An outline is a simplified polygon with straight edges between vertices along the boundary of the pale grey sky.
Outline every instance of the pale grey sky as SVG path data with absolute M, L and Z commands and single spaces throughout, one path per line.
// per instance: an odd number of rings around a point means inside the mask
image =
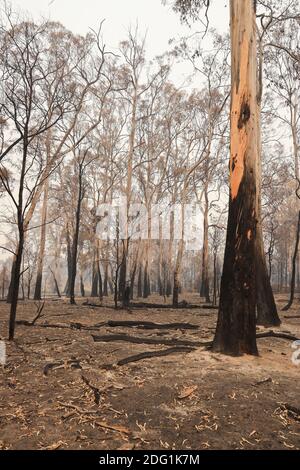
M 174 13 L 170 6 L 163 6 L 161 0 L 11 0 L 13 6 L 17 6 L 36 17 L 42 16 L 59 21 L 72 31 L 77 33 L 84 34 L 88 31 L 89 27 L 96 28 L 101 20 L 106 19 L 103 28 L 104 41 L 110 51 L 118 47 L 119 42 L 125 38 L 130 25 L 135 25 L 137 20 L 142 33 L 147 31 L 147 47 L 148 57 L 152 58 L 163 53 L 170 48 L 168 42 L 170 38 L 178 38 L 198 30 L 200 25 L 196 24 L 190 29 L 180 23 L 179 15 Z M 210 13 L 210 24 L 221 32 L 227 31 L 229 26 L 227 0 L 213 0 Z

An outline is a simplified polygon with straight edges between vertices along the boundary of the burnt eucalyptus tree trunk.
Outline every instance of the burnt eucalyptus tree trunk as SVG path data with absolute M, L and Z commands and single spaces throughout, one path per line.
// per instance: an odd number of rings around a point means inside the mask
M 217 254 L 218 253 L 214 252 L 213 259 L 213 306 L 216 306 L 217 304 Z
M 98 262 L 97 266 L 98 272 L 99 290 L 99 298 L 101 302 L 103 299 L 103 284 L 101 271 L 100 266 L 100 256 L 99 247 L 97 247 L 97 252 Z
M 14 340 L 16 317 L 21 274 L 22 258 L 24 246 L 24 238 L 27 227 L 24 221 L 23 205 L 24 187 L 28 149 L 28 123 L 26 124 L 23 139 L 23 155 L 20 178 L 17 210 L 18 242 L 14 259 L 12 269 L 11 283 L 10 290 L 11 300 L 9 322 L 9 341 Z
M 24 233 L 23 226 L 19 227 L 19 240 L 18 244 L 17 251 L 14 262 L 14 267 L 12 273 L 12 281 L 11 298 L 11 302 L 9 322 L 9 341 L 12 341 L 14 339 L 15 325 L 19 290 L 21 274 L 21 269 L 22 257 L 24 245 Z
M 16 257 L 14 256 L 12 264 L 10 276 L 10 280 L 7 297 L 7 303 L 10 304 L 12 299 L 13 284 L 14 280 L 15 273 Z
M 67 254 L 67 279 L 64 291 L 64 295 L 69 296 L 70 294 L 70 284 L 72 269 L 72 248 L 70 234 L 69 230 L 69 226 L 67 224 L 66 234 Z
M 78 182 L 78 194 L 76 211 L 75 218 L 75 229 L 73 238 L 72 251 L 71 269 L 70 286 L 70 303 L 75 305 L 75 285 L 77 270 L 77 255 L 78 251 L 79 231 L 80 227 L 81 207 L 84 196 L 83 177 L 84 163 L 84 159 L 79 165 Z
M 138 274 L 137 292 L 137 297 L 140 298 L 142 297 L 143 291 L 142 274 L 142 266 L 140 262 Z
M 150 286 L 149 267 L 148 260 L 147 258 L 145 264 L 144 269 L 144 273 L 143 292 L 143 298 L 148 298 L 151 292 Z
M 122 260 L 120 268 L 119 276 L 118 293 L 118 300 L 122 301 L 123 300 L 126 287 L 127 266 L 127 254 L 125 251 L 124 245 L 123 244 L 123 249 Z
M 279 326 L 281 322 L 279 318 L 275 301 L 268 271 L 266 257 L 265 257 L 263 237 L 261 225 L 259 222 L 257 228 L 256 251 L 256 289 L 257 311 L 257 324 L 267 326 Z
M 136 258 L 133 264 L 133 266 L 130 278 L 130 300 L 133 300 L 134 296 L 134 288 L 136 276 L 139 259 L 139 252 L 138 252 L 136 256 Z M 139 248 L 137 249 L 139 250 Z
M 109 254 L 108 249 L 108 245 L 106 245 L 105 255 L 104 272 L 103 289 L 103 296 L 107 297 L 108 295 L 108 258 Z
M 92 272 L 92 280 L 91 293 L 91 297 L 98 297 L 98 289 L 99 285 L 98 276 L 98 271 L 97 262 L 98 264 L 97 258 L 96 249 L 94 249 L 93 263 Z
M 300 212 L 299 210 L 298 216 L 298 220 L 296 234 L 296 238 L 294 251 L 292 263 L 291 287 L 290 290 L 290 298 L 288 303 L 283 309 L 283 311 L 287 311 L 292 306 L 294 299 L 295 288 L 296 274 L 296 264 L 299 245 L 300 231 Z
M 259 159 L 257 181 L 258 199 L 257 197 L 258 205 L 257 211 L 258 215 L 258 219 L 256 235 L 256 292 L 257 324 L 267 326 L 278 326 L 282 323 L 279 318 L 273 292 L 265 254 L 261 218 L 261 187 L 260 180 L 261 172 L 260 145 L 259 148 L 259 154 L 258 161 Z
M 80 286 L 81 296 L 84 297 L 85 297 L 85 288 L 84 284 L 83 277 L 81 274 L 80 279 Z
M 220 296 L 220 303 L 217 328 L 213 344 L 214 351 L 235 355 L 246 354 L 257 355 L 256 334 L 256 282 L 255 278 L 256 268 L 256 248 L 257 198 L 257 164 L 259 140 L 258 135 L 257 74 L 257 57 L 255 11 L 253 0 L 231 0 L 231 53 L 232 57 L 231 74 L 231 127 L 230 170 L 230 193 L 227 235 Z
M 47 213 L 48 207 L 49 185 L 49 178 L 45 182 L 41 212 L 41 220 L 40 239 L 40 243 L 37 264 L 37 271 L 35 289 L 34 296 L 34 300 L 41 300 L 42 294 L 42 285 L 43 271 L 45 251 L 46 239 L 46 233 Z M 51 133 L 50 129 L 47 133 L 46 143 L 47 161 L 47 165 L 49 164 L 50 158 Z
M 210 302 L 209 276 L 209 266 L 208 268 L 209 260 L 209 251 L 208 228 L 209 226 L 208 221 L 209 203 L 208 199 L 207 186 L 204 191 L 205 201 L 203 231 L 204 236 L 203 241 L 202 264 L 202 275 L 200 292 L 200 296 L 205 298 L 206 302 Z
M 49 187 L 49 183 L 46 179 L 45 186 L 41 214 L 41 222 L 40 243 L 37 266 L 37 272 L 35 288 L 34 296 L 34 300 L 41 300 L 42 292 L 43 265 L 45 252 L 46 236 L 47 211 L 48 199 Z
M 261 138 L 261 108 L 263 92 L 263 51 L 262 38 L 260 38 L 259 45 L 259 58 L 258 81 L 257 103 L 258 107 L 257 125 L 258 129 L 258 147 L 257 170 L 257 210 L 258 220 L 256 230 L 256 276 L 257 324 L 267 326 L 279 326 L 281 322 L 279 318 L 269 275 L 265 253 L 263 234 L 261 219 L 261 176 L 262 172 L 261 157 L 262 153 Z
M 61 298 L 61 295 L 59 287 L 55 274 L 51 269 L 50 267 L 51 274 L 52 273 L 54 284 L 55 290 L 58 297 Z
M 179 295 L 181 292 L 181 284 L 180 280 L 182 265 L 182 260 L 185 246 L 184 237 L 185 222 L 184 203 L 186 195 L 186 191 L 187 187 L 185 186 L 183 190 L 182 198 L 181 211 L 181 238 L 178 243 L 178 248 L 177 255 L 175 263 L 174 271 L 173 284 L 173 295 L 172 304 L 174 308 L 178 308 L 179 304 Z

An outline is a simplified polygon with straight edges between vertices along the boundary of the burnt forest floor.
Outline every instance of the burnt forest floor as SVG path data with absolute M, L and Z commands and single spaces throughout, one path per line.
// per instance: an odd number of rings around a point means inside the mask
M 218 311 L 199 308 L 148 308 L 141 306 L 130 311 L 113 309 L 109 301 L 104 301 L 104 306 L 84 305 L 81 298 L 75 306 L 69 305 L 67 299 L 46 301 L 42 317 L 32 326 L 18 324 L 16 331 L 16 342 L 7 343 L 7 364 L 0 367 L 0 449 L 258 449 L 300 449 L 300 367 L 292 363 L 292 341 L 276 338 L 258 338 L 259 357 L 230 357 L 214 354 L 199 344 L 212 340 Z M 288 333 L 300 338 L 300 318 L 285 318 L 299 315 L 300 306 L 298 302 L 287 312 L 280 312 L 283 324 L 272 330 Z M 107 325 L 109 321 L 144 321 L 156 323 L 188 323 L 196 327 L 191 330 L 179 325 L 177 329 L 163 328 Z M 32 301 L 19 303 L 18 321 L 29 322 L 36 315 L 36 304 Z M 0 339 L 6 339 L 9 307 L 5 302 L 0 302 Z M 125 364 L 121 360 L 140 353 L 163 351 L 171 349 L 170 355 L 147 358 Z M 197 294 L 185 297 L 189 303 L 200 304 Z M 279 310 L 286 303 L 286 296 L 280 294 L 277 299 Z M 153 296 L 148 302 L 162 303 L 161 298 Z M 103 336 L 97 343 L 92 336 Z

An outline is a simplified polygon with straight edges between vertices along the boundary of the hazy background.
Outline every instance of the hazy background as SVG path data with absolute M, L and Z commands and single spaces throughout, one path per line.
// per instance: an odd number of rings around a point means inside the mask
M 181 24 L 179 14 L 174 13 L 170 5 L 163 5 L 161 0 L 30 0 L 11 0 L 12 5 L 28 11 L 34 17 L 44 17 L 60 22 L 66 27 L 75 33 L 84 34 L 91 28 L 97 29 L 101 20 L 105 19 L 103 27 L 103 38 L 108 49 L 115 52 L 120 41 L 125 40 L 128 29 L 138 23 L 141 35 L 147 34 L 146 46 L 147 56 L 150 59 L 162 54 L 173 47 L 168 44 L 171 38 L 178 39 L 183 36 L 190 35 L 204 28 L 199 24 L 193 24 L 191 28 Z M 228 0 L 214 0 L 210 8 L 210 26 L 215 28 L 220 32 L 226 32 L 229 27 Z M 183 84 L 186 76 L 191 73 L 191 67 L 187 64 L 175 65 L 172 77 L 178 86 Z M 204 40 L 203 47 L 211 47 Z
M 20 10 L 36 19 L 44 18 L 60 22 L 67 28 L 73 32 L 84 35 L 88 32 L 89 28 L 98 29 L 100 22 L 104 19 L 103 30 L 103 39 L 107 49 L 117 53 L 119 42 L 126 39 L 129 28 L 134 27 L 138 24 L 141 37 L 146 36 L 146 51 L 148 59 L 152 59 L 167 52 L 172 50 L 173 46 L 168 43 L 170 39 L 178 40 L 182 37 L 192 35 L 198 31 L 203 31 L 203 26 L 199 23 L 192 24 L 190 28 L 180 22 L 180 16 L 173 11 L 170 5 L 163 5 L 160 0 L 22 0 L 9 0 L 14 10 Z M 192 66 L 187 62 L 181 60 L 173 65 L 171 77 L 177 87 L 183 87 L 194 88 L 201 87 L 201 76 L 197 73 L 191 80 L 187 80 L 193 72 Z M 220 33 L 229 31 L 229 12 L 227 0 L 213 0 L 209 13 L 210 27 L 217 29 Z M 203 49 L 211 49 L 210 39 L 205 38 L 202 42 Z M 10 255 L 0 249 L 0 259 L 6 258 Z M 0 244 L 6 241 L 0 228 Z

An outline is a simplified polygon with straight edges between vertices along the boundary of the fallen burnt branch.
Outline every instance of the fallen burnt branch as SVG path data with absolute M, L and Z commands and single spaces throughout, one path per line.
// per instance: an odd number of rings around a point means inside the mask
M 300 319 L 300 315 L 289 316 L 285 315 L 284 318 L 287 319 Z
M 126 358 L 119 360 L 116 364 L 109 364 L 102 366 L 103 368 L 108 369 L 112 368 L 116 365 L 121 366 L 125 365 L 129 363 L 136 362 L 145 359 L 156 357 L 169 356 L 167 355 L 182 353 L 188 353 L 193 351 L 197 348 L 190 347 L 186 347 L 182 346 L 182 347 L 171 348 L 163 350 L 157 351 L 149 351 L 130 356 Z
M 172 346 L 172 345 L 189 346 L 196 347 L 203 346 L 207 346 L 211 344 L 211 342 L 195 342 L 186 340 L 168 339 L 164 339 L 162 338 L 158 339 L 146 337 L 145 338 L 139 337 L 135 337 L 124 334 L 119 334 L 115 335 L 106 335 L 100 336 L 92 335 L 94 342 L 106 342 L 121 341 L 138 344 L 149 344 L 156 345 L 160 344 Z
M 89 380 L 83 375 L 81 375 L 81 378 L 84 383 L 88 386 L 93 393 L 94 395 L 94 401 L 96 405 L 99 405 L 101 397 L 100 389 L 91 384 Z
M 112 306 L 100 304 L 93 303 L 88 301 L 82 302 L 82 306 L 94 308 L 113 308 L 117 310 L 128 310 L 128 308 L 133 309 L 172 309 L 176 310 L 181 309 L 190 309 L 213 308 L 219 308 L 217 307 L 203 307 L 200 305 L 194 304 L 190 304 L 185 301 L 180 302 L 176 308 L 172 304 L 160 303 L 134 302 L 130 302 L 128 307 L 119 306 L 116 308 Z
M 218 310 L 219 308 L 218 306 L 208 305 L 203 305 L 199 308 L 205 309 Z
M 194 330 L 199 328 L 199 326 L 188 323 L 170 323 L 160 324 L 152 322 L 146 321 L 117 321 L 110 320 L 106 323 L 110 327 L 135 327 L 141 329 L 190 329 Z
M 17 325 L 28 326 L 34 326 L 46 328 L 56 328 L 81 330 L 90 331 L 98 330 L 100 328 L 104 326 L 115 327 L 135 327 L 141 329 L 170 329 L 175 330 L 180 329 L 184 330 L 185 329 L 194 330 L 199 329 L 199 326 L 188 323 L 170 323 L 162 324 L 146 321 L 118 321 L 110 320 L 107 322 L 103 322 L 88 326 L 78 322 L 71 322 L 69 325 L 64 323 L 48 323 L 34 324 L 31 322 L 23 320 L 20 320 L 16 322 Z
M 15 323 L 18 325 L 34 327 L 50 328 L 69 329 L 77 330 L 94 331 L 107 324 L 106 322 L 99 323 L 94 325 L 87 326 L 78 322 L 71 322 L 69 325 L 65 324 L 45 323 L 37 324 L 33 324 L 32 322 L 20 320 Z
M 175 307 L 171 304 L 159 304 L 143 302 L 131 302 L 130 304 L 130 308 L 133 309 L 154 309 L 152 308 L 161 309 L 176 309 L 174 310 L 181 309 L 200 309 L 201 307 L 200 305 L 190 304 L 189 304 L 185 301 L 183 301 L 178 304 L 178 307 Z
M 169 339 L 163 339 L 145 338 L 135 337 L 123 334 L 119 335 L 108 335 L 98 336 L 92 335 L 95 342 L 102 342 L 123 341 L 138 344 L 155 344 L 174 345 L 174 346 L 178 345 L 178 348 L 170 348 L 173 349 L 180 349 L 188 347 L 192 348 L 192 351 L 198 347 L 205 347 L 209 348 L 213 345 L 213 341 L 198 342 L 194 342 L 186 340 Z M 293 341 L 297 340 L 298 338 L 292 335 L 283 333 L 278 333 L 271 331 L 266 332 L 257 334 L 257 339 L 274 337 L 275 338 L 283 339 Z M 152 356 L 149 357 L 157 357 L 152 355 L 152 351 L 148 353 Z M 148 354 L 147 352 L 142 354 Z
M 58 328 L 67 329 L 71 328 L 74 329 L 74 326 L 70 326 L 73 324 L 68 325 L 64 324 L 52 324 L 46 323 L 36 324 L 32 324 L 32 322 L 23 320 L 19 320 L 15 322 L 17 323 L 15 324 L 19 325 L 31 327 L 53 328 Z
M 268 332 L 256 334 L 256 338 L 260 339 L 261 338 L 267 338 L 271 337 L 288 340 L 293 341 L 297 341 L 299 338 L 290 334 L 283 333 L 279 333 L 272 331 L 268 331 Z
M 45 301 L 44 299 L 43 303 L 34 304 L 36 305 L 36 315 L 33 320 L 29 321 L 24 320 L 16 321 L 17 326 L 18 325 L 27 326 L 34 326 L 38 319 L 43 317 L 42 313 L 45 306 Z

